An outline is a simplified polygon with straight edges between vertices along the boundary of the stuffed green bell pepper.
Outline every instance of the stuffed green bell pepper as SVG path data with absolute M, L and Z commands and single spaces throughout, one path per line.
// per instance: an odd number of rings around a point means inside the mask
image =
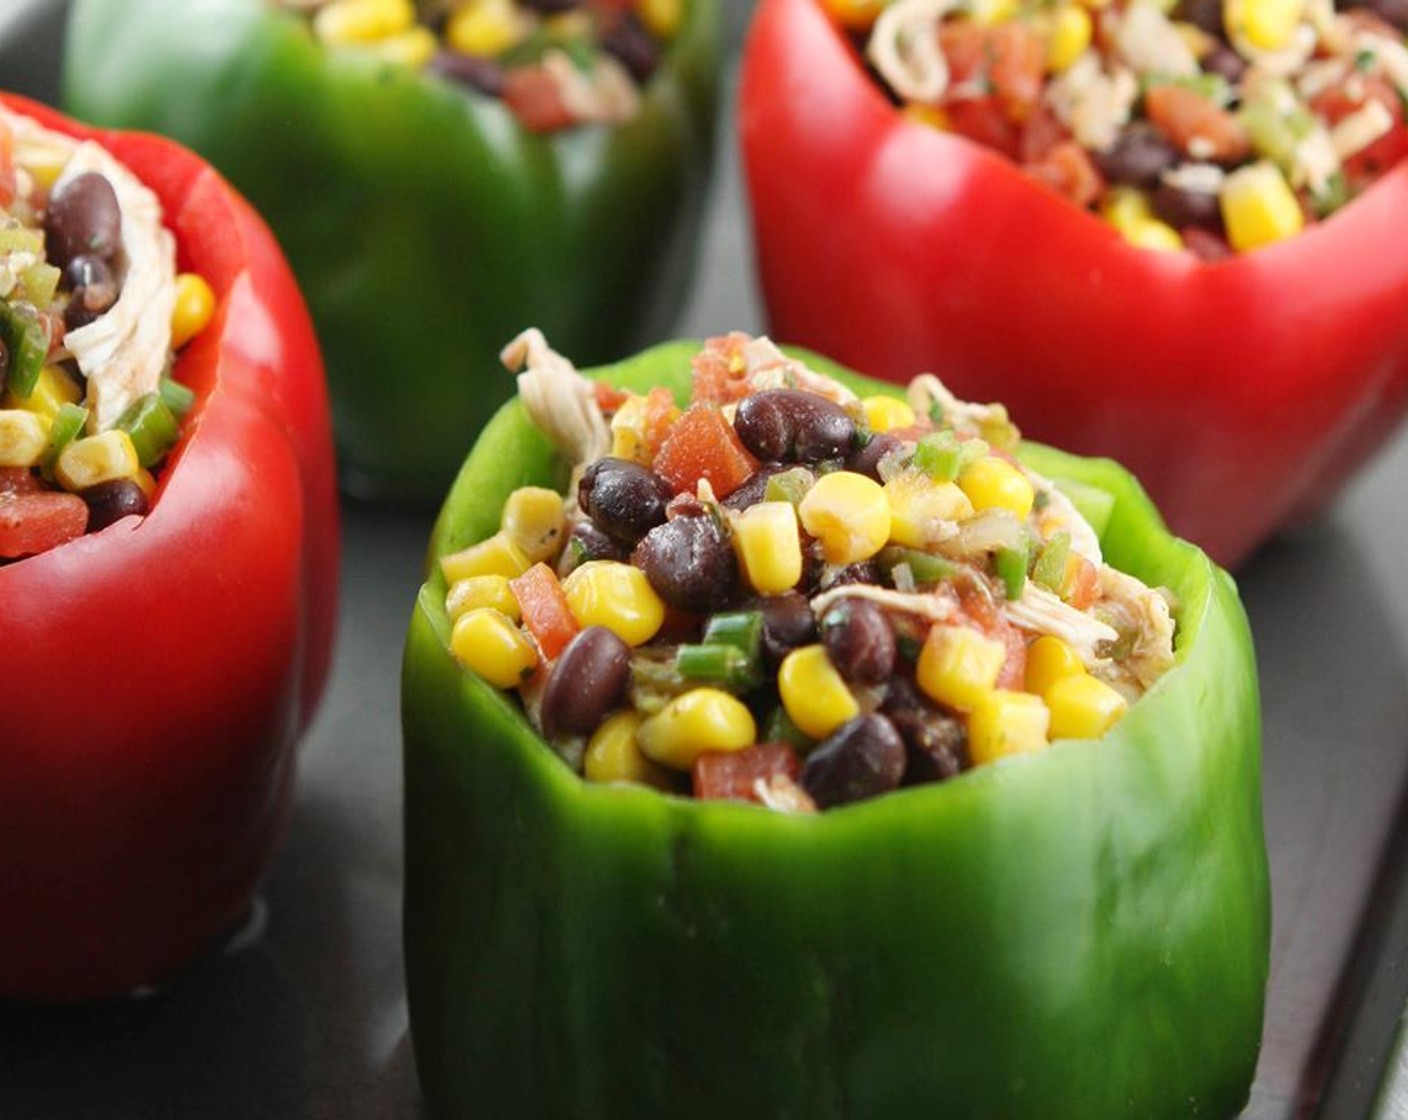
M 74 113 L 103 124 L 163 131 L 208 157 L 261 211 L 283 244 L 310 304 L 326 356 L 344 486 L 353 492 L 386 498 L 439 498 L 459 464 L 455 449 L 491 415 L 508 388 L 495 367 L 498 346 L 528 321 L 540 322 L 573 351 L 596 361 L 610 360 L 664 331 L 682 301 L 693 258 L 713 152 L 718 50 L 715 0 L 467 0 L 458 4 L 383 0 L 200 0 L 79 0 L 72 7 L 64 66 L 64 98 Z
M 413 614 L 402 675 L 406 789 L 406 955 L 412 1031 L 423 1088 L 434 1115 L 848 1117 L 1232 1117 L 1246 1100 L 1256 1060 L 1268 963 L 1269 893 L 1260 799 L 1258 702 L 1250 634 L 1231 579 L 1195 548 L 1170 536 L 1138 484 L 1118 466 L 1024 443 L 1002 407 L 959 402 L 933 376 L 915 380 L 906 397 L 807 355 L 741 336 L 660 347 L 585 379 L 532 330 L 504 350 L 521 390 L 481 434 L 445 504 L 431 543 L 432 570 Z

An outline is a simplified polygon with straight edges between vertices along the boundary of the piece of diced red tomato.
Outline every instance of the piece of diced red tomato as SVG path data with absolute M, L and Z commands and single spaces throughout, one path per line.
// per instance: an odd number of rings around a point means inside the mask
M 1102 176 L 1084 148 L 1073 140 L 1064 140 L 1059 142 L 1041 158 L 1025 166 L 1027 173 L 1082 208 L 1091 205 L 1103 192 L 1105 184 Z
M 510 581 L 510 587 L 518 602 L 523 624 L 533 636 L 545 660 L 555 659 L 580 629 L 571 611 L 556 574 L 546 564 L 539 562 L 522 575 Z
M 676 494 L 694 490 L 700 479 L 707 479 L 718 499 L 727 497 L 757 470 L 757 461 L 743 446 L 733 428 L 715 403 L 704 401 L 692 405 L 678 419 L 662 444 L 653 464 L 654 471 L 666 479 Z
M 750 341 L 749 336 L 741 332 L 732 332 L 727 335 L 714 337 L 707 340 L 704 347 L 692 360 L 692 400 L 725 404 L 740 400 L 749 394 L 743 348 Z
M 575 123 L 575 117 L 566 103 L 557 78 L 541 64 L 512 68 L 505 76 L 502 99 L 527 129 L 537 132 L 551 132 L 570 127 Z
M 779 773 L 795 781 L 800 772 L 800 762 L 794 747 L 782 742 L 763 742 L 735 752 L 705 752 L 698 757 L 692 769 L 693 792 L 696 798 L 759 802 L 754 786 L 759 779 L 766 780 Z
M 87 506 L 78 495 L 60 491 L 37 490 L 23 491 L 0 491 L 0 557 L 10 559 L 39 554 L 84 534 L 88 518 Z

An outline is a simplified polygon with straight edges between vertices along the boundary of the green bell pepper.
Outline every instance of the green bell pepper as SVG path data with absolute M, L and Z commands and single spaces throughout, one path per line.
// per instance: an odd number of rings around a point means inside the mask
M 344 487 L 371 496 L 439 500 L 459 464 L 459 450 L 513 387 L 496 364 L 499 344 L 533 322 L 561 345 L 590 362 L 613 360 L 663 333 L 681 304 L 692 265 L 714 147 L 718 42 L 716 0 L 689 0 L 683 24 L 645 88 L 639 114 L 620 126 L 589 125 L 543 136 L 526 131 L 503 103 L 357 50 L 324 48 L 301 17 L 258 0 L 76 0 L 71 13 L 64 65 L 64 100 L 75 114 L 102 124 L 162 131 L 205 155 L 253 202 L 278 235 L 310 305 L 325 352 Z
M 1110 562 L 1178 596 L 1176 664 L 1102 741 L 1065 741 L 1044 752 L 812 816 L 789 816 L 742 804 L 692 801 L 643 788 L 583 783 L 535 734 L 513 699 L 460 668 L 449 653 L 444 581 L 434 563 L 411 621 L 403 671 L 406 826 L 405 947 L 413 1041 L 423 1089 L 435 1116 L 865 1118 L 1229 1118 L 1246 1101 L 1258 1050 L 1268 966 L 1269 892 L 1260 797 L 1260 717 L 1252 644 L 1232 580 L 1192 546 L 1171 537 L 1137 482 L 1119 466 L 1030 445 L 1021 454 L 1037 470 L 1103 499 L 1102 545 Z M 516 402 L 502 408 L 475 445 L 443 509 L 430 546 L 431 560 L 494 533 L 503 499 L 520 484 L 561 485 L 566 469 Z M 668 344 L 598 374 L 633 390 L 661 383 L 685 396 L 692 345 Z M 841 375 L 866 393 L 884 389 Z

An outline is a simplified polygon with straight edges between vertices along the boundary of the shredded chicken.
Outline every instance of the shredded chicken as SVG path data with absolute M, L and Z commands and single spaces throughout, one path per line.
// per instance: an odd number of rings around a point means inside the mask
M 950 598 L 936 594 L 915 592 L 906 593 L 869 584 L 850 583 L 835 587 L 814 597 L 810 603 L 813 613 L 819 618 L 836 603 L 848 598 L 865 599 L 887 609 L 926 618 L 935 622 L 947 621 L 954 615 L 955 605 Z
M 936 103 L 949 86 L 949 69 L 938 40 L 937 25 L 956 5 L 955 0 L 898 0 L 882 10 L 871 35 L 867 54 L 877 70 L 893 90 L 905 100 L 923 103 Z
M 853 392 L 833 379 L 817 373 L 800 360 L 787 355 L 765 335 L 747 341 L 742 352 L 745 375 L 750 389 L 754 392 L 780 388 L 797 388 L 818 394 L 836 403 L 844 405 L 857 399 Z
M 1362 29 L 1353 35 L 1351 41 L 1353 52 L 1369 52 L 1374 55 L 1384 73 L 1395 87 L 1401 97 L 1408 99 L 1408 45 L 1377 32 Z
M 1226 178 L 1226 172 L 1220 167 L 1211 163 L 1185 162 L 1163 172 L 1160 178 L 1163 183 L 1182 191 L 1197 194 L 1218 195 Z
M 912 379 L 907 388 L 907 401 L 917 416 L 929 416 L 936 403 L 941 410 L 945 423 L 954 426 L 976 428 L 986 422 L 1008 423 L 1008 416 L 1005 406 L 998 404 L 985 404 L 962 401 L 953 394 L 935 374 L 925 372 Z
M 1290 180 L 1294 187 L 1307 186 L 1313 194 L 1321 194 L 1330 189 L 1332 181 L 1341 169 L 1341 162 L 1330 134 L 1321 124 L 1317 123 L 1295 144 Z
M 791 813 L 812 813 L 817 811 L 817 806 L 809 794 L 792 779 L 783 773 L 774 773 L 766 778 L 760 777 L 754 780 L 753 792 L 764 806 L 772 810 Z
M 543 56 L 542 65 L 555 79 L 565 108 L 578 121 L 610 124 L 630 119 L 637 113 L 641 95 L 628 71 L 613 57 L 606 55 L 597 58 L 590 71 L 581 70 L 562 50 L 550 50 Z
M 1071 606 L 1052 593 L 1028 580 L 1019 599 L 1007 605 L 1009 620 L 1020 628 L 1040 634 L 1051 634 L 1064 640 L 1076 651 L 1085 665 L 1090 668 L 1104 665 L 1105 659 L 1097 652 L 1101 643 L 1117 641 L 1119 634 L 1113 627 Z
M 1338 122 L 1329 132 L 1329 138 L 1336 154 L 1341 160 L 1347 159 L 1368 147 L 1392 129 L 1395 122 L 1392 114 L 1379 100 L 1369 100 L 1362 107 Z
M 1046 495 L 1045 507 L 1034 515 L 1038 529 L 1044 539 L 1048 539 L 1057 532 L 1064 531 L 1069 535 L 1071 550 L 1098 567 L 1104 563 L 1098 537 L 1090 523 L 1079 512 L 1070 498 L 1055 485 L 1030 469 L 1024 468 L 1025 472 L 1040 492 Z
M 1084 147 L 1097 151 L 1108 150 L 1130 119 L 1139 91 L 1136 75 L 1126 67 L 1117 67 L 1108 74 L 1103 71 L 1097 54 L 1089 49 L 1049 85 L 1049 100 L 1054 113 L 1071 131 L 1076 140 Z
M 1106 566 L 1100 572 L 1103 606 L 1119 615 L 1120 629 L 1132 631 L 1135 636 L 1133 647 L 1128 656 L 1117 663 L 1107 663 L 1107 673 L 1113 669 L 1137 682 L 1140 691 L 1149 687 L 1174 664 L 1173 642 L 1175 629 L 1168 592 L 1163 589 L 1150 588 L 1136 578 Z
M 1152 3 L 1137 2 L 1130 5 L 1119 20 L 1114 33 L 1114 51 L 1122 62 L 1138 75 L 1159 75 L 1163 77 L 1193 76 L 1199 73 L 1199 64 L 1188 42 L 1163 12 Z
M 608 455 L 611 444 L 610 432 L 591 383 L 581 376 L 569 360 L 552 349 L 540 329 L 528 328 L 501 350 L 500 360 L 510 372 L 522 370 L 517 379 L 519 395 L 534 422 L 574 464 L 587 463 Z

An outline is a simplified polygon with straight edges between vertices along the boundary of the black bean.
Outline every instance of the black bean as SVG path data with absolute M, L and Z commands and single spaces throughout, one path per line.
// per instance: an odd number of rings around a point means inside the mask
M 63 269 L 78 255 L 91 254 L 110 261 L 121 246 L 121 211 L 114 189 L 104 175 L 89 171 L 63 183 L 50 196 L 45 224 L 47 253 L 51 263 Z
M 867 714 L 851 719 L 810 753 L 801 773 L 801 784 L 821 809 L 873 797 L 897 788 L 903 778 L 906 756 L 905 745 L 891 721 L 882 714 Z
M 579 6 L 580 0 L 521 0 L 524 6 L 546 15 L 558 14 L 569 11 Z
M 628 550 L 589 521 L 582 521 L 574 525 L 563 556 L 571 561 L 572 566 L 592 560 L 608 560 L 623 561 L 627 558 Z
M 820 620 L 819 630 L 830 661 L 846 681 L 858 684 L 878 684 L 888 680 L 894 670 L 896 655 L 895 632 L 884 611 L 874 602 L 858 598 L 848 598 L 838 602 L 828 609 Z
M 63 274 L 65 282 L 72 292 L 65 310 L 65 325 L 70 330 L 76 330 L 95 320 L 112 307 L 121 293 L 116 278 L 108 264 L 96 255 L 85 253 L 74 257 L 65 268 Z
M 1167 183 L 1162 183 L 1150 194 L 1150 204 L 1155 214 L 1162 220 L 1178 229 L 1194 226 L 1213 231 L 1221 231 L 1223 224 L 1218 195 L 1211 193 L 1185 190 Z
M 735 431 L 746 447 L 761 459 L 788 462 L 815 462 L 849 453 L 855 440 L 855 424 L 844 409 L 819 395 L 799 390 L 779 389 L 757 392 L 740 402 L 734 420 Z
M 667 504 L 672 496 L 670 486 L 662 477 L 633 461 L 607 457 L 590 464 L 579 482 L 578 498 L 580 507 L 604 533 L 625 545 L 633 545 L 649 530 L 665 522 Z
M 907 758 L 904 781 L 907 785 L 943 781 L 961 772 L 968 764 L 966 729 L 962 721 L 941 709 L 928 698 L 909 677 L 897 676 L 889 682 L 882 710 L 891 720 L 905 744 Z
M 1404 34 L 1408 34 L 1408 0 L 1364 0 L 1362 6 L 1382 19 L 1391 24 Z
M 815 618 L 809 603 L 805 596 L 794 590 L 782 594 L 764 597 L 757 604 L 762 614 L 763 622 L 761 646 L 764 660 L 775 669 L 791 650 L 815 642 L 817 631 Z
M 730 509 L 739 510 L 745 509 L 764 500 L 768 482 L 774 476 L 792 468 L 780 463 L 765 463 L 737 488 L 722 500 L 721 504 Z
M 468 55 L 455 51 L 441 50 L 434 55 L 426 69 L 458 84 L 496 98 L 502 95 L 505 78 L 504 68 L 492 59 Z
M 1142 186 L 1153 185 L 1162 173 L 1176 165 L 1180 157 L 1177 147 L 1162 133 L 1152 125 L 1140 123 L 1125 129 L 1109 149 L 1095 154 L 1095 159 L 1102 174 L 1111 182 Z
M 843 566 L 828 564 L 823 561 L 810 575 L 817 592 L 827 591 L 846 584 L 875 584 L 880 582 L 879 568 L 871 561 L 863 561 Z M 820 551 L 818 548 L 812 551 L 813 558 L 819 557 Z
M 700 613 L 721 609 L 736 597 L 739 581 L 738 563 L 733 547 L 711 516 L 677 517 L 650 530 L 631 554 L 631 562 L 643 571 L 654 590 L 667 604 L 682 610 Z
M 611 711 L 623 703 L 630 681 L 631 647 L 608 628 L 594 625 L 583 629 L 565 647 L 551 670 L 542 698 L 541 715 L 544 733 L 551 740 L 561 736 L 590 734 Z
M 1247 64 L 1240 54 L 1228 45 L 1219 43 L 1200 60 L 1201 67 L 1209 73 L 1220 75 L 1229 82 L 1235 84 L 1241 80 L 1247 68 Z
M 617 59 L 627 70 L 638 84 L 646 83 L 660 64 L 661 46 L 644 26 L 634 12 L 627 11 L 602 31 L 599 41 L 603 50 Z
M 81 496 L 88 507 L 87 532 L 95 532 L 129 515 L 144 515 L 148 510 L 148 502 L 145 493 L 137 483 L 129 479 L 118 479 L 96 484 L 81 492 Z
M 885 433 L 874 434 L 865 446 L 852 452 L 845 461 L 845 469 L 863 475 L 880 482 L 879 466 L 881 459 L 893 452 L 900 450 L 903 444 L 895 437 Z
M 1219 37 L 1224 34 L 1223 13 L 1223 0 L 1179 0 L 1174 9 L 1174 18 L 1180 21 L 1190 23 L 1207 33 Z

